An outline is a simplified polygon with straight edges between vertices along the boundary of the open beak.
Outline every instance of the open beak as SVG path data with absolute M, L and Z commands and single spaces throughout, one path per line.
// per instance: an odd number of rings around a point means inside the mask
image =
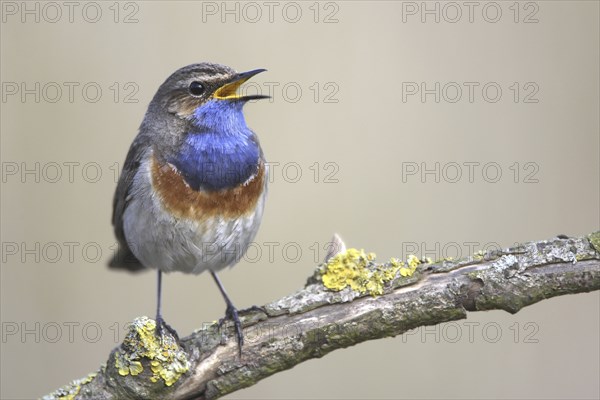
M 250 71 L 239 73 L 233 77 L 230 81 L 226 83 L 215 91 L 213 95 L 214 99 L 227 100 L 239 100 L 244 101 L 269 98 L 269 96 L 260 94 L 243 96 L 239 95 L 237 91 L 240 86 L 256 74 L 266 71 L 265 69 L 256 69 Z

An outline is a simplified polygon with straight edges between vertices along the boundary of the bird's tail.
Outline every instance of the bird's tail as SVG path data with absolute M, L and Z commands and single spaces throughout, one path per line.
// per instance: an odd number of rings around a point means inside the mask
M 127 270 L 131 272 L 137 272 L 146 268 L 143 265 L 135 256 L 131 251 L 127 245 L 119 246 L 118 250 L 108 264 L 111 269 Z

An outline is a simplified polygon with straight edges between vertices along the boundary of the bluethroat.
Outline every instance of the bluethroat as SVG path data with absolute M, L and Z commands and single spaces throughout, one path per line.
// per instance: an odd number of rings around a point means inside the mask
M 160 87 L 150 103 L 138 133 L 127 154 L 114 197 L 112 222 L 121 248 L 110 262 L 111 266 L 133 270 L 149 268 L 158 270 L 158 286 L 156 320 L 158 328 L 168 327 L 161 316 L 161 292 L 162 272 L 178 271 L 194 274 L 210 271 L 226 303 L 226 317 L 234 321 L 240 354 L 243 343 L 243 336 L 238 314 L 218 277 L 216 272 L 238 262 L 255 236 L 261 222 L 267 189 L 268 169 L 257 136 L 246 124 L 242 107 L 250 100 L 266 98 L 262 95 L 241 95 L 237 91 L 245 81 L 264 70 L 260 69 L 239 73 L 226 66 L 209 63 L 200 63 L 183 67 L 172 74 Z

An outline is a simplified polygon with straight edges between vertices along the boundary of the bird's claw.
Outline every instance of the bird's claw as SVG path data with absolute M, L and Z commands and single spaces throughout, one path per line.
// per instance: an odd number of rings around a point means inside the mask
M 267 314 L 265 307 L 253 305 L 253 306 L 250 307 L 246 309 L 240 310 L 239 313 L 244 315 L 253 312 L 260 312 L 266 314 Z
M 244 342 L 242 327 L 238 311 L 232 304 L 229 304 L 226 309 L 225 316 L 219 320 L 218 325 L 220 329 L 224 323 L 227 319 L 231 320 L 234 324 L 235 328 L 238 345 L 239 352 L 240 358 L 242 354 L 242 349 Z
M 177 333 L 171 326 L 167 324 L 161 316 L 157 316 L 159 317 L 156 317 L 156 333 L 158 337 L 162 341 L 165 336 L 168 335 L 172 336 L 178 342 L 179 342 L 179 338 Z

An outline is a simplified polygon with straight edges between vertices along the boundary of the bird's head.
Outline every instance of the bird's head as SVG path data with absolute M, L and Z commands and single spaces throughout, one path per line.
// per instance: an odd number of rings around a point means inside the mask
M 209 63 L 188 65 L 176 71 L 162 84 L 151 102 L 140 132 L 147 132 L 146 137 L 153 145 L 154 154 L 160 162 L 169 163 L 176 167 L 185 178 L 188 185 L 195 189 L 200 188 L 211 190 L 218 190 L 240 184 L 255 174 L 259 166 L 262 151 L 255 134 L 247 127 L 242 111 L 243 105 L 250 100 L 268 98 L 262 95 L 243 95 L 237 92 L 241 85 L 253 76 L 265 70 L 260 69 L 239 73 L 226 66 Z
M 259 94 L 251 95 L 241 95 L 238 91 L 242 84 L 255 75 L 266 70 L 260 69 L 239 73 L 227 66 L 210 63 L 199 63 L 190 65 L 182 68 L 173 73 L 160 87 L 151 104 L 152 110 L 158 108 L 163 112 L 167 112 L 175 117 L 187 120 L 201 130 L 205 129 L 210 130 L 217 128 L 221 130 L 231 125 L 243 123 L 242 107 L 249 100 L 268 98 L 268 96 Z

